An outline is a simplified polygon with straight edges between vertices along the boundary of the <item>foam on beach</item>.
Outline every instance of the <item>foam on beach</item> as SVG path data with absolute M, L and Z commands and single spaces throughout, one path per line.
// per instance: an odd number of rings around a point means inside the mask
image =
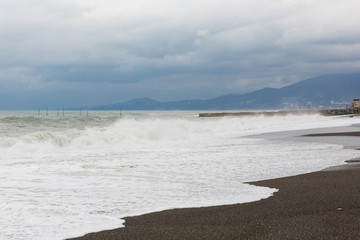
M 199 119 L 194 112 L 173 112 L 169 113 L 135 112 L 121 118 L 95 116 L 87 118 L 56 118 L 39 119 L 32 117 L 0 117 L 0 151 L 0 207 L 2 214 L 0 225 L 4 226 L 0 234 L 0 239 L 59 239 L 81 235 L 85 233 L 122 226 L 121 218 L 166 209 L 220 205 L 254 201 L 271 196 L 277 190 L 244 184 L 246 182 L 303 173 L 321 169 L 330 165 L 336 165 L 347 159 L 360 156 L 358 151 L 344 149 L 341 145 L 318 143 L 310 143 L 277 139 L 248 138 L 247 136 L 267 132 L 303 129 L 318 127 L 344 126 L 356 123 L 356 118 L 326 118 L 318 115 L 300 116 L 257 116 L 210 119 Z M 18 126 L 24 126 L 20 131 Z

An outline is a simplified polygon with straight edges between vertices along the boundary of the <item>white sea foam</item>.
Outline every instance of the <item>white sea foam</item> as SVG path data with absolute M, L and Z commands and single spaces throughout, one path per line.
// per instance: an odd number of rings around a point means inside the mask
M 166 209 L 227 204 L 253 201 L 270 196 L 276 190 L 243 184 L 243 182 L 292 175 L 316 170 L 340 163 L 344 160 L 359 155 L 355 151 L 342 149 L 341 145 L 313 144 L 297 142 L 248 138 L 245 136 L 266 132 L 320 127 L 343 126 L 356 123 L 357 119 L 345 118 L 327 118 L 315 115 L 272 117 L 257 116 L 237 118 L 197 118 L 195 112 L 135 112 L 123 113 L 122 117 L 111 117 L 109 113 L 105 112 L 89 117 L 56 117 L 40 118 L 29 116 L 0 116 L 0 208 L 2 215 L 0 219 L 0 239 L 60 239 L 106 229 L 116 228 L 122 225 L 122 217 Z
M 0 148 L 2 155 L 7 157 L 12 155 L 19 156 L 32 156 L 33 154 L 50 153 L 82 149 L 88 149 L 131 144 L 144 144 L 162 141 L 176 140 L 217 135 L 229 135 L 243 136 L 265 132 L 298 129 L 305 129 L 314 127 L 313 123 L 315 122 L 317 127 L 323 127 L 336 126 L 336 124 L 341 124 L 345 125 L 352 122 L 350 118 L 343 118 L 339 121 L 315 115 L 305 116 L 290 115 L 281 117 L 272 117 L 256 116 L 237 118 L 218 118 L 214 119 L 204 118 L 202 119 L 193 117 L 183 118 L 155 118 L 153 116 L 149 118 L 129 118 L 119 119 L 113 122 L 109 121 L 99 121 L 93 124 L 94 121 L 85 122 L 84 118 L 76 118 L 70 119 L 66 118 L 58 120 L 48 120 L 48 126 L 41 125 L 45 122 L 27 118 L 21 123 L 17 120 L 13 127 L 12 132 L 13 136 L 6 136 L 4 133 L 0 138 Z M 2 128 L 7 130 L 9 123 L 7 122 L 0 125 Z M 25 129 L 18 129 L 21 124 Z M 75 120 L 75 124 L 70 122 Z M 23 132 L 24 134 L 18 135 Z

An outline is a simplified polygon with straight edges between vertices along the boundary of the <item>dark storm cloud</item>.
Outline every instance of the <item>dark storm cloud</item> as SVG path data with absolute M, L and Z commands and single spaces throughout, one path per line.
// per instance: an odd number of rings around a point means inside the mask
M 148 96 L 163 100 L 190 98 L 206 98 L 228 93 L 241 93 L 265 87 L 280 87 L 312 76 L 336 72 L 348 72 L 357 71 L 360 66 L 360 31 L 357 25 L 360 20 L 358 12 L 360 5 L 359 1 L 351 0 L 343 2 L 332 0 L 325 1 L 321 0 L 266 0 L 252 1 L 248 0 L 178 1 L 156 0 L 152 1 L 138 0 L 130 1 L 100 0 L 30 0 L 8 1 L 0 1 L 0 91 L 4 97 L 11 92 L 30 96 L 36 93 L 40 100 L 42 93 L 45 99 L 52 93 L 66 94 L 75 101 L 80 92 L 87 91 L 82 96 L 84 102 L 104 103 L 120 101 L 135 97 Z M 59 102 L 61 98 L 50 101 Z

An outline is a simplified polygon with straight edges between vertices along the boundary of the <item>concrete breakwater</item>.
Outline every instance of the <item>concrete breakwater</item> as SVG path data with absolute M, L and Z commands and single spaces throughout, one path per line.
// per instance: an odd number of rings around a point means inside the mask
M 318 114 L 326 116 L 341 115 L 347 115 L 351 114 L 353 115 L 360 114 L 356 112 L 358 111 L 352 110 L 337 110 L 331 109 L 333 110 L 297 110 L 269 111 L 249 112 L 243 111 L 245 112 L 229 112 L 207 113 L 199 113 L 199 117 L 215 117 L 236 116 L 256 116 L 260 115 L 265 116 L 282 116 L 290 114 L 295 114 L 299 115 L 308 114 Z

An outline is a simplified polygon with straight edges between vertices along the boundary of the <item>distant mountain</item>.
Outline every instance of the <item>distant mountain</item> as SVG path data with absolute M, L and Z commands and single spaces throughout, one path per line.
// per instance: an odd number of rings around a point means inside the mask
M 136 99 L 121 103 L 92 107 L 87 109 L 96 110 L 191 110 L 247 110 L 251 109 L 255 110 L 278 109 L 297 109 L 302 106 L 309 105 L 313 108 L 321 108 L 340 107 L 351 103 L 354 98 L 360 98 L 360 73 L 355 73 L 351 74 L 334 74 L 321 76 L 304 80 L 282 88 L 265 88 L 250 93 L 242 94 L 236 94 L 226 95 L 211 99 L 203 100 L 187 100 L 179 101 L 161 102 L 148 98 Z

